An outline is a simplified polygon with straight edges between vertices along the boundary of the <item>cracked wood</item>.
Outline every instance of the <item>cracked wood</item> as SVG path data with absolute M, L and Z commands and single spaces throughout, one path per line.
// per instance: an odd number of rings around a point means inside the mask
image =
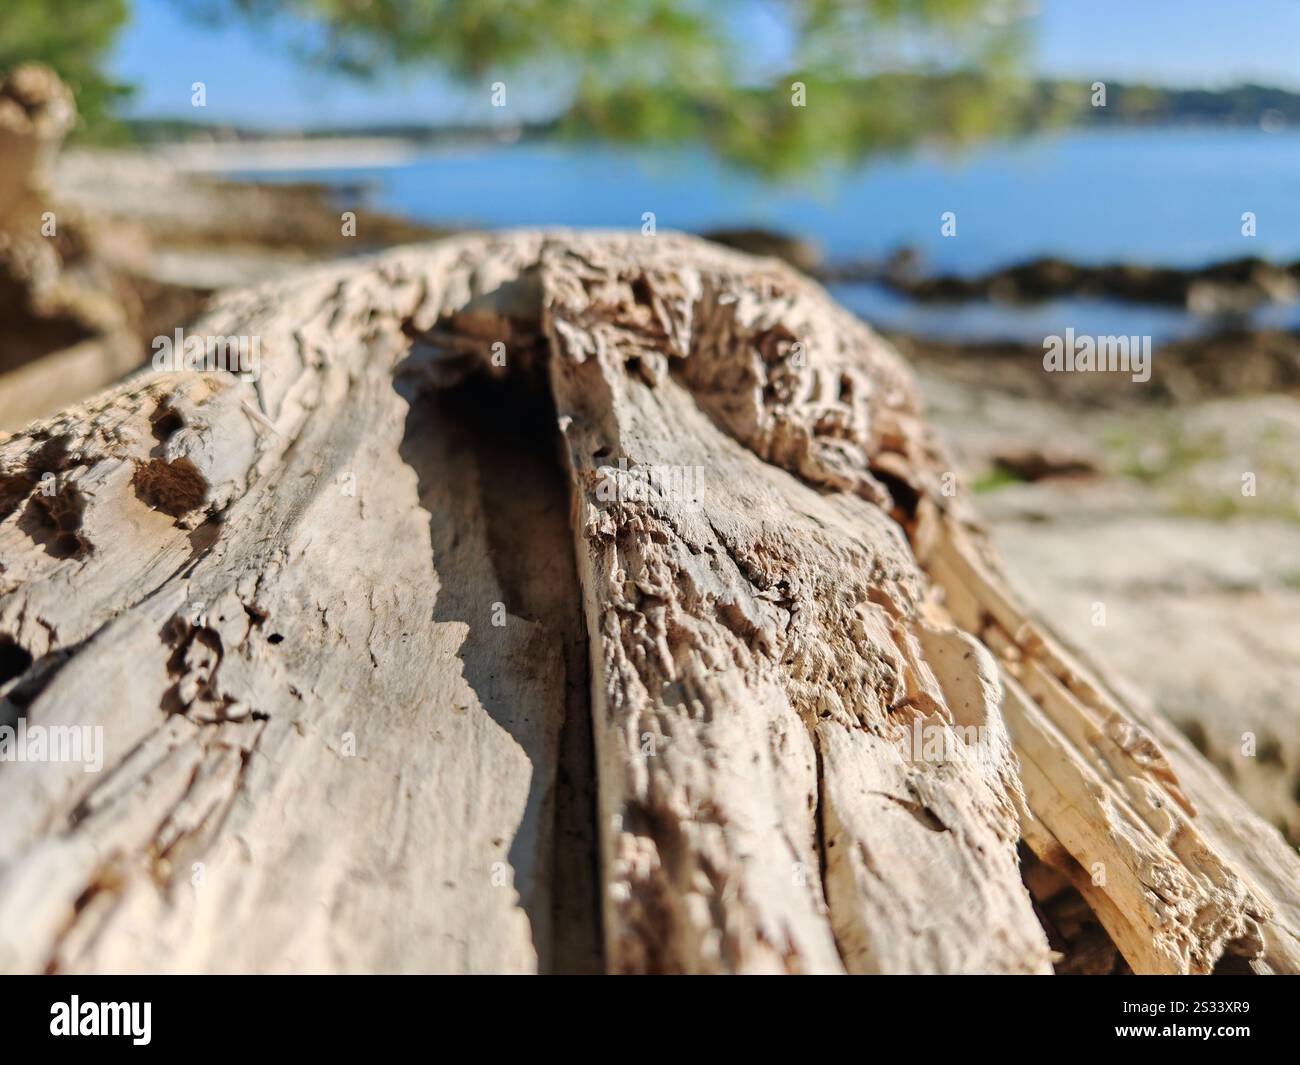
M 0 637 L 5 719 L 104 727 L 106 768 L 0 763 L 0 969 L 506 971 L 1050 972 L 1052 957 L 1016 860 L 1020 838 L 1074 883 L 1134 971 L 1206 972 L 1232 953 L 1260 971 L 1296 971 L 1296 858 L 1151 711 L 1119 696 L 1015 606 L 963 497 L 942 491 L 947 462 L 925 425 L 906 369 L 888 346 L 791 269 L 680 237 L 526 233 L 460 239 L 339 266 L 226 297 L 192 333 L 261 337 L 264 360 L 255 385 L 228 375 L 147 373 L 0 443 Z M 938 737 L 942 758 L 915 749 L 914 736 Z M 583 756 L 590 713 L 595 766 Z

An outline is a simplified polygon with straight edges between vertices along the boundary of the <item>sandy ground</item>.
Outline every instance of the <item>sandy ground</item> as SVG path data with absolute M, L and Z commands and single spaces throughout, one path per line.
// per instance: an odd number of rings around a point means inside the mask
M 99 219 L 143 225 L 158 252 L 242 249 L 265 255 L 345 256 L 404 242 L 427 239 L 444 231 L 368 208 L 366 190 L 359 187 L 336 194 L 314 183 L 267 184 L 237 183 L 177 166 L 169 152 L 68 150 L 59 157 L 53 179 L 55 195 Z M 345 231 L 343 214 L 349 210 L 357 216 L 354 234 Z

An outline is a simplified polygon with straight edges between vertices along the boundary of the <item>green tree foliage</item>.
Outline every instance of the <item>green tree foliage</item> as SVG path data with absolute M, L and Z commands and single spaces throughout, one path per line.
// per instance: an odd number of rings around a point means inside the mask
M 469 85 L 504 80 L 514 99 L 543 85 L 559 99 L 561 129 L 575 135 L 641 142 L 704 142 L 732 159 L 769 172 L 796 171 L 833 159 L 847 160 L 927 136 L 958 142 L 1013 127 L 1029 87 L 1014 76 L 1025 36 L 1017 0 L 179 0 L 189 10 L 206 18 L 242 17 L 267 27 L 304 26 L 314 31 L 298 38 L 308 60 L 364 77 L 397 68 L 434 67 Z M 775 54 L 755 55 L 757 41 L 779 43 Z
M 403 68 L 437 70 L 470 87 L 504 80 L 515 102 L 531 92 L 553 101 L 560 129 L 578 136 L 653 143 L 698 141 L 732 159 L 769 172 L 801 170 L 836 159 L 849 160 L 926 136 L 959 142 L 1016 127 L 1029 87 L 1014 77 L 1025 31 L 1016 0 L 171 0 L 196 18 L 196 34 L 204 22 L 241 19 L 294 46 L 305 61 L 363 78 Z M 106 51 L 128 15 L 128 0 L 0 0 L 0 69 L 29 58 L 48 62 L 74 86 L 85 122 L 97 128 L 122 90 L 103 73 Z
M 0 71 L 8 70 L 26 61 L 40 61 L 52 67 L 74 90 L 84 129 L 104 135 L 110 128 L 109 117 L 113 107 L 129 90 L 111 80 L 104 71 L 105 60 L 117 33 L 126 22 L 129 12 L 127 0 L 0 0 Z

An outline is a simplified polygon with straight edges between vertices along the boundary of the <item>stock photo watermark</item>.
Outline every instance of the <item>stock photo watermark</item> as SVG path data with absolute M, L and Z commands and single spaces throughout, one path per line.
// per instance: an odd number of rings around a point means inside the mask
M 52 1003 L 49 1030 L 52 1036 L 93 1036 L 130 1037 L 133 1045 L 144 1046 L 151 1042 L 151 1024 L 152 1002 L 111 1002 L 83 1001 L 75 994 L 69 1000 Z
M 598 482 L 595 491 L 596 500 L 603 503 L 643 503 L 659 501 L 685 505 L 698 505 L 703 502 L 705 474 L 703 466 L 662 465 L 654 464 L 629 466 L 627 458 L 620 458 L 616 466 L 603 465 L 597 469 Z
M 1071 326 L 1063 334 L 1046 336 L 1043 341 L 1044 353 L 1042 362 L 1044 370 L 1049 373 L 1068 372 L 1077 373 L 1102 372 L 1131 374 L 1132 383 L 1146 383 L 1151 378 L 1152 340 L 1150 336 L 1107 336 L 1078 335 Z
M 29 725 L 25 717 L 19 717 L 15 725 L 0 726 L 0 762 L 31 763 L 80 764 L 86 773 L 99 773 L 104 763 L 104 726 L 76 725 Z
M 224 336 L 187 334 L 182 327 L 177 327 L 172 336 L 158 335 L 152 341 L 152 367 L 157 372 L 180 372 L 191 371 L 232 373 L 247 382 L 257 381 L 260 377 L 261 357 L 261 337 L 257 335 Z

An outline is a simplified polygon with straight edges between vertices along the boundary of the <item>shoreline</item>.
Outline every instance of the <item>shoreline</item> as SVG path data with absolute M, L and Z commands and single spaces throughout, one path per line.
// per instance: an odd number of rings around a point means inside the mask
M 1293 393 L 1300 390 L 1292 365 L 1300 356 L 1300 329 L 1293 328 L 1294 315 L 1269 320 L 1270 309 L 1298 306 L 1280 282 L 1300 275 L 1300 264 L 1262 267 L 1257 259 L 1212 263 L 1196 270 L 1115 265 L 1104 268 L 1112 290 L 1128 277 L 1138 286 L 1130 301 L 1107 291 L 1096 308 L 1069 307 L 1070 301 L 1097 299 L 1096 268 L 1047 259 L 993 271 L 945 299 L 934 290 L 947 288 L 943 274 L 926 283 L 915 259 L 898 256 L 872 264 L 859 260 L 856 272 L 826 261 L 812 239 L 758 227 L 700 230 L 701 237 L 750 254 L 779 258 L 824 284 L 846 306 L 916 356 L 943 364 L 971 360 L 1013 379 L 1043 358 L 1043 338 L 1071 319 L 1085 333 L 1139 333 L 1152 336 L 1158 361 L 1178 370 L 1178 396 L 1202 395 L 1209 389 L 1237 392 L 1272 386 Z M 439 226 L 413 220 L 408 214 L 367 207 L 365 184 L 349 186 L 308 176 L 279 183 L 184 168 L 171 148 L 119 150 L 71 149 L 60 157 L 56 184 L 60 197 L 145 230 L 154 248 L 146 271 L 161 283 L 211 290 L 266 280 L 314 261 L 349 256 L 479 228 L 471 223 Z M 1122 397 L 1103 381 L 1046 387 L 1032 375 L 1036 387 L 1070 402 Z M 881 288 L 911 307 L 902 315 L 873 299 L 860 301 L 845 289 L 858 284 Z M 1139 318 L 1117 322 L 1132 329 L 1101 329 L 1095 317 L 1109 301 L 1130 306 Z M 1227 314 L 1200 314 L 1196 306 L 1178 306 L 1171 291 L 1196 292 L 1200 303 L 1210 288 L 1222 296 L 1212 301 Z M 405 146 L 391 137 L 367 140 L 368 160 L 407 158 Z M 1196 328 L 1174 329 L 1160 320 L 1135 328 L 1147 312 L 1200 320 Z M 294 150 L 309 148 L 322 163 L 345 143 L 334 138 L 318 145 L 297 141 Z M 355 237 L 343 236 L 338 220 L 342 209 L 359 212 Z M 268 169 L 289 142 L 275 141 L 257 147 Z M 969 319 L 970 311 L 991 312 L 1009 325 L 1006 331 Z M 192 146 L 191 163 L 226 152 L 227 145 Z M 1143 391 L 1140 401 L 1175 398 L 1154 387 Z M 1237 387 L 1226 364 L 1251 367 Z M 1019 298 L 996 282 L 1014 277 Z M 1140 299 L 1159 286 L 1163 299 Z M 917 328 L 926 320 L 946 323 L 939 328 Z M 253 169 L 246 154 L 239 167 Z M 915 285 L 890 284 L 906 277 Z
M 438 148 L 401 138 L 348 138 L 340 137 L 315 140 L 296 138 L 255 141 L 176 142 L 129 150 L 139 152 L 142 157 L 163 161 L 181 172 L 228 175 L 244 172 L 309 170 L 343 170 L 361 168 L 389 168 L 402 166 L 430 156 Z
M 223 138 L 215 134 L 207 138 L 134 144 L 114 148 L 74 147 L 67 151 L 115 155 L 163 163 L 181 172 L 226 175 L 244 172 L 318 170 L 323 171 L 368 168 L 383 169 L 397 167 L 465 148 L 508 146 L 519 142 L 524 132 L 512 126 L 490 133 L 451 134 L 432 139 L 401 135 L 273 136 L 253 138 Z
M 977 270 L 959 272 L 925 263 L 924 250 L 906 243 L 869 253 L 824 255 L 816 237 L 760 225 L 715 226 L 689 228 L 691 232 L 748 253 L 780 257 L 823 284 L 874 284 L 919 304 L 954 306 L 981 301 L 1009 308 L 1028 308 L 1055 298 L 1099 297 L 1153 307 L 1183 309 L 1202 315 L 1238 315 L 1263 306 L 1300 303 L 1300 256 L 1216 255 L 1188 263 L 1133 256 L 1095 260 L 1079 256 L 1036 255 L 994 260 Z M 166 169 L 178 175 L 197 175 L 232 183 L 275 185 L 262 176 L 276 173 L 335 193 L 339 184 L 329 175 L 352 170 L 394 170 L 468 148 L 493 149 L 518 144 L 523 131 L 511 126 L 490 134 L 451 134 L 431 140 L 409 135 L 293 135 L 223 139 L 163 141 L 120 148 L 73 148 L 64 152 L 142 168 Z M 480 218 L 420 223 L 434 229 L 497 228 Z M 389 213 L 410 219 L 410 212 L 398 208 Z

